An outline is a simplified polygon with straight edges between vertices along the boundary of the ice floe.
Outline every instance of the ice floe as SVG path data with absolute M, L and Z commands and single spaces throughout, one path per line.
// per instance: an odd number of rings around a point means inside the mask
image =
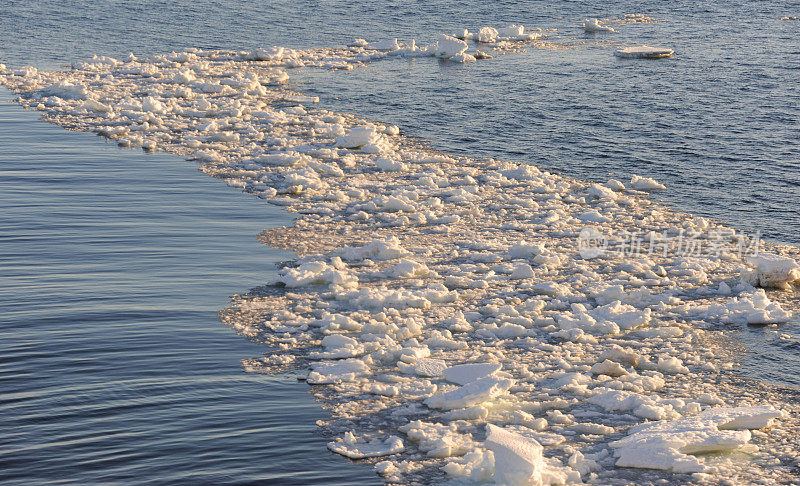
M 328 448 L 332 451 L 352 459 L 359 459 L 384 456 L 400 453 L 404 450 L 403 440 L 396 436 L 391 436 L 384 440 L 375 439 L 367 441 L 357 439 L 352 432 L 347 432 L 343 438 L 328 443 Z
M 596 18 L 591 18 L 585 20 L 582 26 L 585 32 L 590 33 L 603 32 L 607 32 L 611 33 L 616 32 L 611 26 L 604 25 Z
M 744 271 L 742 276 L 743 280 L 754 286 L 770 288 L 777 288 L 786 289 L 790 287 L 790 284 L 800 282 L 800 265 L 792 258 L 766 253 L 746 257 L 748 263 L 755 266 L 755 269 L 749 269 Z
M 644 192 L 666 189 L 653 179 L 636 176 L 629 183 L 580 181 L 524 164 L 436 152 L 404 137 L 396 126 L 327 110 L 322 101 L 293 90 L 287 82 L 293 69 L 352 69 L 380 60 L 414 56 L 458 61 L 480 56 L 474 48 L 512 51 L 540 38 L 542 33 L 517 25 L 439 37 L 435 44 L 420 47 L 414 42 L 356 40 L 351 46 L 302 50 L 275 47 L 244 51 L 192 50 L 144 58 L 89 58 L 63 73 L 18 69 L 0 71 L 0 82 L 19 95 L 18 101 L 65 128 L 94 131 L 122 146 L 172 152 L 197 162 L 202 171 L 298 216 L 293 226 L 266 230 L 259 239 L 275 247 L 296 251 L 298 256 L 281 264 L 273 283 L 236 296 L 219 317 L 239 333 L 270 346 L 266 357 L 245 361 L 247 371 L 307 370 L 306 380 L 330 415 L 319 423 L 335 439 L 328 447 L 354 460 L 391 455 L 375 464 L 375 471 L 391 483 L 432 483 L 447 477 L 464 481 L 532 484 L 554 482 L 619 483 L 632 476 L 616 465 L 645 463 L 635 452 L 640 439 L 654 447 L 652 461 L 669 469 L 696 469 L 692 446 L 671 447 L 685 429 L 714 440 L 725 427 L 758 426 L 766 415 L 712 411 L 728 404 L 770 403 L 793 414 L 747 439 L 766 446 L 755 452 L 737 436 L 734 450 L 752 452 L 758 460 L 702 468 L 738 482 L 786 480 L 790 459 L 796 456 L 797 405 L 770 389 L 739 385 L 731 373 L 738 365 L 725 337 L 735 323 L 779 323 L 791 320 L 798 307 L 790 292 L 751 287 L 785 287 L 796 279 L 796 249 L 766 247 L 770 252 L 751 258 L 729 248 L 716 255 L 675 255 L 658 252 L 581 254 L 578 238 L 587 227 L 612 240 L 634 231 L 682 235 L 726 230 L 725 225 L 669 210 L 648 200 Z M 601 21 L 605 25 L 648 20 L 638 17 Z M 662 469 L 650 482 L 671 479 Z
M 675 53 L 672 49 L 664 48 L 651 47 L 644 45 L 640 46 L 623 48 L 615 51 L 615 56 L 623 58 L 654 59 L 658 59 L 670 57 Z
M 697 473 L 705 470 L 702 459 L 694 455 L 713 452 L 728 452 L 741 449 L 752 439 L 749 429 L 766 428 L 776 417 L 781 417 L 782 413 L 769 406 L 756 407 L 710 408 L 692 417 L 687 417 L 674 421 L 650 423 L 634 427 L 626 438 L 610 443 L 617 457 L 616 466 L 670 470 L 681 473 Z

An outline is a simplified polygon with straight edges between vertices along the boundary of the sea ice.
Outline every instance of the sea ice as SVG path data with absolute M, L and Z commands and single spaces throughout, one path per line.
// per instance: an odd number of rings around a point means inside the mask
M 323 384 L 338 383 L 356 380 L 360 376 L 362 376 L 370 372 L 370 368 L 363 360 L 354 358 L 341 360 L 316 362 L 311 364 L 312 369 L 307 378 L 307 382 L 311 384 Z
M 472 450 L 476 446 L 470 434 L 459 433 L 456 423 L 447 425 L 423 422 L 418 419 L 398 428 L 400 432 L 407 434 L 409 440 L 416 443 L 418 448 L 429 457 L 442 457 L 460 456 Z
M 405 449 L 402 439 L 396 436 L 391 436 L 384 440 L 374 439 L 370 441 L 365 441 L 362 439 L 357 439 L 352 432 L 346 432 L 344 437 L 328 443 L 328 448 L 332 451 L 352 459 L 361 459 L 365 458 L 385 456 L 403 452 Z
M 464 53 L 468 48 L 468 44 L 464 41 L 444 34 L 440 34 L 438 39 L 435 53 L 437 57 L 449 59 Z
M 394 39 L 387 39 L 366 44 L 365 48 L 369 50 L 388 51 L 392 51 L 396 50 L 400 47 L 396 38 Z
M 355 127 L 350 130 L 346 136 L 339 137 L 335 142 L 338 147 L 355 149 L 356 148 L 360 148 L 368 144 L 373 143 L 379 139 L 380 134 L 376 127 Z
M 487 433 L 485 445 L 494 455 L 494 470 L 493 477 L 495 484 L 527 486 L 561 484 L 580 482 L 580 474 L 568 467 L 554 465 L 543 457 L 543 447 L 534 439 L 525 437 L 517 433 L 488 423 L 486 427 Z
M 633 427 L 626 438 L 611 443 L 617 457 L 616 466 L 669 470 L 680 473 L 689 473 L 702 472 L 705 468 L 701 459 L 690 454 L 734 451 L 745 445 L 751 439 L 751 433 L 746 429 L 767 427 L 774 418 L 781 417 L 782 413 L 771 406 L 757 406 L 759 407 L 710 408 L 697 415 L 673 421 L 648 423 Z
M 338 252 L 342 259 L 353 262 L 359 262 L 366 259 L 377 260 L 390 260 L 404 257 L 410 255 L 408 251 L 402 247 L 400 241 L 395 235 L 385 239 L 374 239 L 369 243 L 361 247 L 344 247 Z
M 737 297 L 730 298 L 726 304 L 713 304 L 709 305 L 705 314 L 706 317 L 719 319 L 724 322 L 746 324 L 766 324 L 786 322 L 792 318 L 792 314 L 784 310 L 779 303 L 770 300 L 763 289 L 759 289 L 743 293 Z
M 616 32 L 612 27 L 608 26 L 602 25 L 597 18 L 591 18 L 585 20 L 582 26 L 585 32 L 589 33 L 602 32 Z
M 649 47 L 645 45 L 635 47 L 631 47 L 619 49 L 615 51 L 615 56 L 623 58 L 657 59 L 673 56 L 674 51 L 671 49 Z
M 311 285 L 328 284 L 345 288 L 352 289 L 358 287 L 358 278 L 354 275 L 344 270 L 333 265 L 320 261 L 305 262 L 296 268 L 285 267 L 279 271 L 278 281 L 291 288 Z
M 507 392 L 514 384 L 514 380 L 490 376 L 484 377 L 470 382 L 456 389 L 440 394 L 429 397 L 423 402 L 428 406 L 435 409 L 448 410 L 467 407 L 489 401 Z
M 630 185 L 632 189 L 644 191 L 663 190 L 667 187 L 651 178 L 643 177 L 637 175 L 633 175 L 631 179 Z
M 59 98 L 72 100 L 85 99 L 88 94 L 87 88 L 81 84 L 74 84 L 66 80 L 62 80 L 44 89 L 43 93 L 51 96 L 55 96 Z
M 637 258 L 581 258 L 574 242 L 585 222 L 601 224 L 606 231 L 708 231 L 726 229 L 717 223 L 652 205 L 640 191 L 664 187 L 648 178 L 632 178 L 629 192 L 620 181 L 593 184 L 551 173 L 529 164 L 438 153 L 402 136 L 397 127 L 302 104 L 316 101 L 286 85 L 292 68 L 351 69 L 389 57 L 449 55 L 455 60 L 471 60 L 462 43 L 444 37 L 442 43 L 423 47 L 391 41 L 365 51 L 366 40 L 344 47 L 295 50 L 275 47 L 253 51 L 194 50 L 139 59 L 131 55 L 121 61 L 96 56 L 64 72 L 2 71 L 0 78 L 24 106 L 42 111 L 47 119 L 71 129 L 97 132 L 123 146 L 159 149 L 197 160 L 203 172 L 288 210 L 298 218 L 290 227 L 269 229 L 258 237 L 272 246 L 296 251 L 299 256 L 279 270 L 275 288 L 236 296 L 220 317 L 238 332 L 267 344 L 276 354 L 244 365 L 249 369 L 276 370 L 311 362 L 307 379 L 316 393 L 330 411 L 329 432 L 382 426 L 380 440 L 347 435 L 332 446 L 343 454 L 359 458 L 401 449 L 399 440 L 384 437 L 405 431 L 424 454 L 411 453 L 375 468 L 390 482 L 415 481 L 405 473 L 442 464 L 447 475 L 501 483 L 531 471 L 530 445 L 488 430 L 489 444 L 481 443 L 483 424 L 506 424 L 505 430 L 569 458 L 569 468 L 590 475 L 600 462 L 606 469 L 586 482 L 617 483 L 632 475 L 612 470 L 603 438 L 641 420 L 678 421 L 699 413 L 702 406 L 759 399 L 794 408 L 777 393 L 756 387 L 744 391 L 724 375 L 730 368 L 728 353 L 716 351 L 729 330 L 712 322 L 782 322 L 791 318 L 795 300 L 780 304 L 745 283 L 730 286 L 745 262 L 732 251 L 720 257 L 664 257 L 656 252 Z M 787 473 L 777 462 L 791 454 L 795 415 L 774 434 L 758 433 L 765 443 L 762 461 L 725 463 L 731 482 L 783 481 Z M 797 277 L 790 261 L 768 257 L 749 261 L 754 285 L 780 285 Z M 542 35 L 512 26 L 461 35 L 465 39 L 483 38 L 496 50 L 517 50 L 521 42 Z M 746 414 L 719 421 L 705 414 L 700 422 L 717 421 L 720 429 L 765 424 L 764 416 Z M 723 304 L 692 305 L 693 300 L 720 301 L 719 293 L 735 297 Z M 656 447 L 648 460 L 671 455 Z M 796 249 L 785 247 L 775 252 L 796 255 Z M 581 457 L 587 446 L 601 452 Z M 424 415 L 433 423 L 414 423 Z M 446 463 L 441 458 L 464 454 Z
M 465 385 L 469 383 L 488 376 L 493 375 L 501 369 L 501 365 L 497 363 L 468 363 L 449 367 L 442 371 L 446 380 L 461 385 Z
M 742 274 L 742 279 L 751 285 L 759 287 L 769 287 L 786 289 L 789 288 L 791 283 L 800 283 L 800 267 L 794 259 L 773 254 L 765 253 L 746 257 L 747 262 L 755 266 L 755 269 L 749 270 L 744 270 Z

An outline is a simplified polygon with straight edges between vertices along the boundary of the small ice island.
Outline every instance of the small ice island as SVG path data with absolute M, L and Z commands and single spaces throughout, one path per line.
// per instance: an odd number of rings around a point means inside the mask
M 622 58 L 630 59 L 634 58 L 639 59 L 657 59 L 671 57 L 674 53 L 673 49 L 661 48 L 656 48 L 643 45 L 641 46 L 631 47 L 619 49 L 615 51 L 615 56 Z

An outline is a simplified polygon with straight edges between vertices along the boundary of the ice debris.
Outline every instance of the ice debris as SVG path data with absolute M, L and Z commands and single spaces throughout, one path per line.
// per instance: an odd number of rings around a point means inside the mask
M 385 456 L 399 453 L 404 451 L 404 445 L 402 439 L 396 436 L 391 436 L 382 441 L 378 439 L 367 441 L 356 438 L 352 431 L 345 433 L 344 437 L 328 443 L 327 447 L 332 451 L 352 459 L 361 459 L 365 458 Z
M 617 457 L 616 466 L 670 470 L 679 473 L 693 473 L 705 471 L 702 459 L 693 455 L 712 452 L 728 452 L 743 448 L 751 438 L 751 433 L 748 429 L 756 429 L 769 426 L 774 418 L 781 417 L 782 413 L 770 406 L 728 408 L 724 407 L 710 408 L 697 415 L 673 421 L 648 423 L 634 427 L 629 431 L 628 437 L 611 443 Z
M 656 48 L 644 45 L 636 47 L 631 47 L 619 49 L 615 51 L 615 56 L 622 58 L 656 59 L 671 57 L 674 53 L 673 49 L 661 48 Z
M 612 27 L 605 25 L 601 24 L 597 18 L 589 18 L 591 19 L 586 19 L 582 25 L 586 33 L 607 32 L 611 33 L 616 32 Z
M 743 271 L 742 279 L 751 285 L 759 287 L 788 289 L 792 283 L 800 283 L 800 267 L 794 259 L 778 255 L 766 253 L 762 253 L 745 257 L 747 261 L 756 268 Z
M 390 435 L 406 433 L 408 450 L 375 466 L 389 482 L 423 481 L 440 473 L 485 482 L 539 472 L 530 443 L 487 430 L 495 451 L 482 441 L 486 422 L 539 444 L 546 456 L 557 455 L 567 479 L 579 474 L 588 482 L 615 482 L 622 478 L 604 452 L 616 433 L 644 420 L 677 421 L 698 414 L 703 406 L 739 401 L 742 389 L 717 376 L 733 367 L 723 343 L 728 326 L 712 326 L 716 322 L 780 322 L 789 319 L 798 305 L 787 295 L 733 283 L 746 261 L 734 252 L 723 252 L 719 258 L 605 254 L 592 259 L 582 258 L 575 243 L 587 223 L 607 234 L 646 229 L 670 234 L 727 229 L 718 223 L 674 212 L 648 200 L 641 192 L 664 188 L 652 179 L 634 177 L 630 182 L 589 183 L 542 170 L 532 165 L 438 153 L 404 137 L 396 126 L 329 111 L 287 85 L 290 70 L 308 67 L 345 70 L 392 57 L 468 55 L 460 41 L 483 40 L 491 49 L 512 49 L 541 34 L 514 25 L 506 29 L 486 28 L 422 48 L 413 43 L 356 41 L 349 47 L 299 50 L 276 47 L 245 51 L 193 50 L 145 58 L 89 58 L 67 72 L 41 72 L 32 68 L 1 71 L 0 78 L 24 106 L 42 111 L 45 119 L 74 130 L 92 130 L 124 146 L 168 151 L 197 161 L 204 172 L 298 215 L 293 227 L 267 229 L 259 238 L 273 246 L 298 252 L 296 259 L 281 266 L 274 284 L 235 297 L 220 319 L 242 334 L 270 345 L 270 356 L 245 363 L 248 371 L 271 372 L 308 364 L 307 381 L 332 414 L 321 426 L 342 438 L 334 442 L 341 453 L 359 458 L 400 449 Z M 726 473 L 741 482 L 764 477 L 780 483 L 784 470 L 762 466 L 792 446 L 790 428 L 780 424 L 781 430 L 762 439 L 773 447 L 761 449 L 764 461 L 738 465 Z M 748 262 L 760 285 L 779 284 L 793 277 L 791 262 L 768 259 Z M 791 411 L 795 405 L 773 394 L 769 401 Z M 797 254 L 786 246 L 780 254 Z
M 492 475 L 495 484 L 527 486 L 576 483 L 580 482 L 580 474 L 571 468 L 562 466 L 544 458 L 542 445 L 534 439 L 525 437 L 515 432 L 490 424 L 486 424 L 487 435 L 485 443 L 486 448 L 492 452 L 494 457 L 494 471 Z

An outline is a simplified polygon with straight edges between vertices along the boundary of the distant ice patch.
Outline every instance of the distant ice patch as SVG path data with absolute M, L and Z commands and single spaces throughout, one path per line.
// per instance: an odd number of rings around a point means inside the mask
M 641 46 L 624 48 L 616 50 L 615 55 L 620 58 L 637 59 L 657 59 L 671 57 L 674 53 L 673 49 L 651 47 L 644 45 Z

